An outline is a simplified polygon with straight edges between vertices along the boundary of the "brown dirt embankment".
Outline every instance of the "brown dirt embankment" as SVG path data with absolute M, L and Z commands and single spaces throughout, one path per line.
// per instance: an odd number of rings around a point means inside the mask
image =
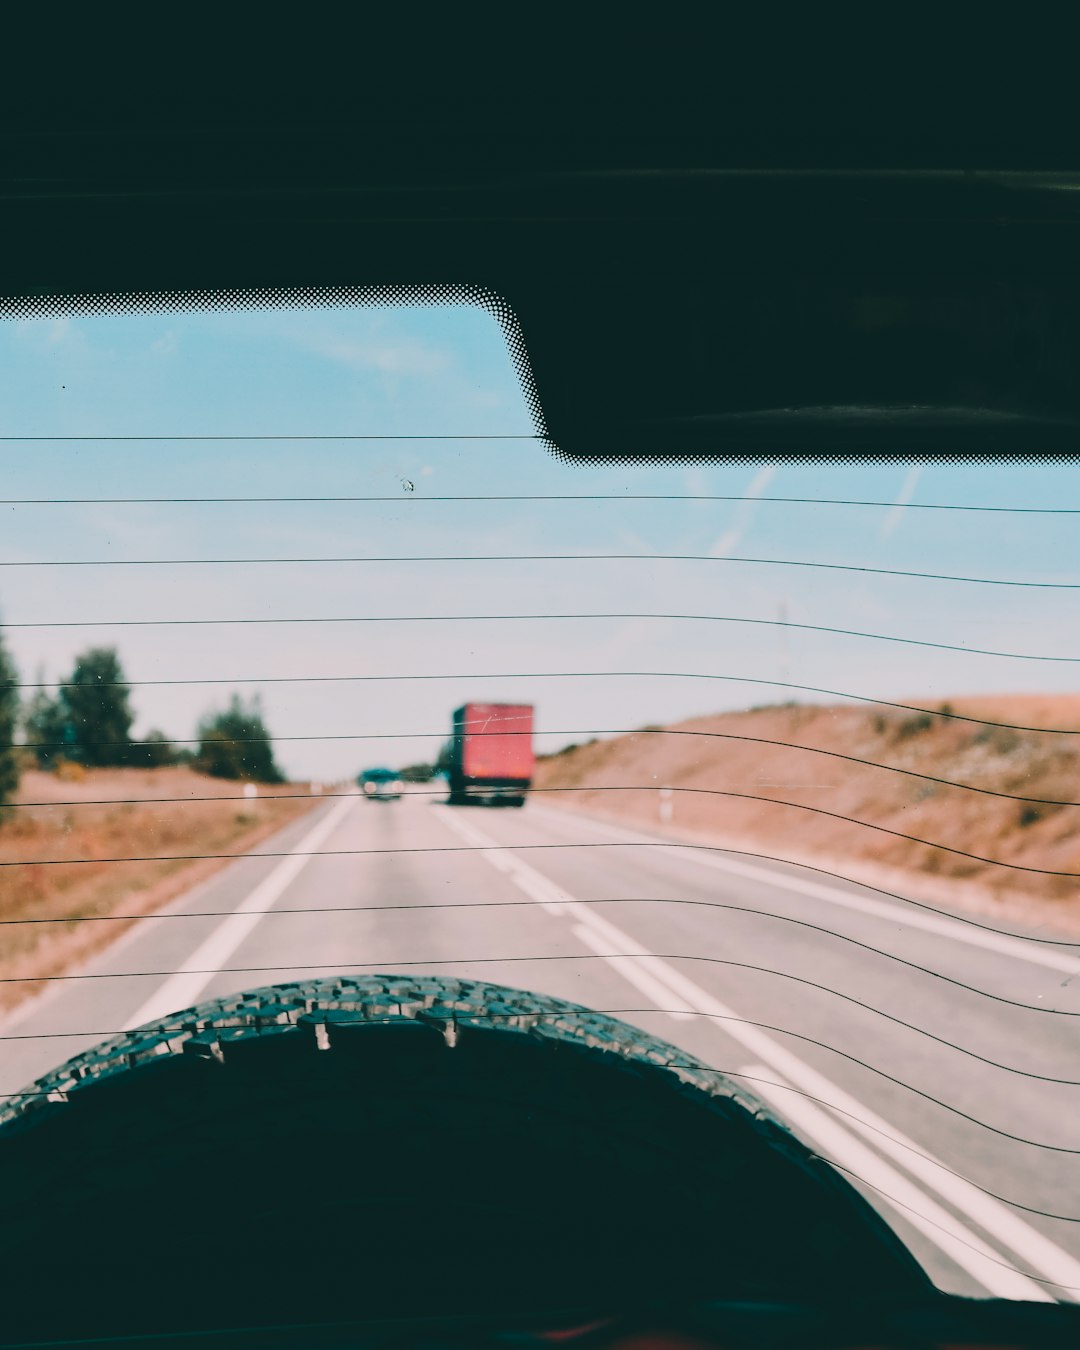
M 875 706 L 776 706 L 704 717 L 568 749 L 539 762 L 536 787 L 585 790 L 546 793 L 537 800 L 691 839 L 806 862 L 922 899 L 1066 935 L 1080 933 L 1080 874 L 1080 853 L 1080 695 L 954 698 L 940 707 L 987 722 L 1020 724 L 1021 729 Z M 661 786 L 671 787 L 671 821 L 661 823 Z
M 73 781 L 41 772 L 24 773 L 17 796 L 21 805 L 10 809 L 0 823 L 0 941 L 0 977 L 19 982 L 0 984 L 0 1009 L 8 1008 L 44 987 L 28 977 L 54 976 L 102 948 L 132 925 L 130 921 L 80 922 L 85 917 L 150 914 L 227 864 L 227 860 L 171 861 L 161 855 L 242 853 L 318 803 L 306 784 L 260 786 L 256 802 L 243 798 L 243 784 L 207 777 L 186 768 L 90 770 Z M 140 861 L 111 861 L 136 856 Z

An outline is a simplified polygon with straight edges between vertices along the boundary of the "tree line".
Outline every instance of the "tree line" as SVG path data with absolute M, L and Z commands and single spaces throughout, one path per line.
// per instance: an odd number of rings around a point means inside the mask
M 67 762 L 89 767 L 125 767 L 148 768 L 185 764 L 214 777 L 273 783 L 285 781 L 274 759 L 272 742 L 257 698 L 246 702 L 234 693 L 225 707 L 207 712 L 198 724 L 193 745 L 178 745 L 156 728 L 139 740 L 130 734 L 136 717 L 131 706 L 131 691 L 115 648 L 93 647 L 77 656 L 71 673 L 54 687 L 37 687 L 28 701 L 22 701 L 17 673 L 0 634 L 0 805 L 14 794 L 23 765 L 55 770 Z

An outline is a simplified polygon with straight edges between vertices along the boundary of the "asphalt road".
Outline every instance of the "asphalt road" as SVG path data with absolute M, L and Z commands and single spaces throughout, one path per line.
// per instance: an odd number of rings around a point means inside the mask
M 432 796 L 413 795 L 396 803 L 332 800 L 261 846 L 262 851 L 298 850 L 287 858 L 245 857 L 128 933 L 91 964 L 58 981 L 0 1028 L 0 1092 L 14 1092 L 85 1046 L 119 1030 L 227 991 L 336 970 L 428 969 L 548 992 L 620 1014 L 743 1080 L 860 1184 L 945 1290 L 1021 1298 L 1080 1298 L 1080 1086 L 1080 1067 L 1080 955 L 1063 946 L 987 935 L 984 930 L 810 871 L 682 846 L 530 802 L 524 810 L 450 809 Z

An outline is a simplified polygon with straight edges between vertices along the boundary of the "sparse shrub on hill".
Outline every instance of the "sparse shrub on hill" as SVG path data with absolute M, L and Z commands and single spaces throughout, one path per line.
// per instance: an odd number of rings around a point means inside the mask
M 175 765 L 191 758 L 191 754 L 180 749 L 160 730 L 155 728 L 149 731 L 144 739 L 133 741 L 129 748 L 126 762 L 135 768 L 157 768 Z
M 274 761 L 272 741 L 263 721 L 261 707 L 257 698 L 247 706 L 238 695 L 233 695 L 226 710 L 206 714 L 198 728 L 199 748 L 193 764 L 201 771 L 215 777 L 277 783 L 286 780 Z
M 87 770 L 80 762 L 66 759 L 61 756 L 56 758 L 53 762 L 52 769 L 58 779 L 68 782 L 82 782 L 86 780 Z
M 36 756 L 33 752 L 20 743 L 15 746 L 13 752 L 18 770 L 20 774 L 32 771 L 39 767 Z
M 544 754 L 536 754 L 537 761 L 545 761 L 573 755 L 578 750 L 586 749 L 596 744 L 598 739 L 594 737 L 582 743 L 569 743 L 554 751 Z
M 991 725 L 982 727 L 974 736 L 974 743 L 987 746 L 995 753 L 1001 755 L 1010 755 L 1019 749 L 1023 744 L 1022 736 L 1017 729 L 1005 726 L 997 726 Z
M 933 729 L 934 725 L 934 717 L 928 712 L 919 712 L 900 720 L 896 725 L 896 739 L 902 740 L 921 735 Z

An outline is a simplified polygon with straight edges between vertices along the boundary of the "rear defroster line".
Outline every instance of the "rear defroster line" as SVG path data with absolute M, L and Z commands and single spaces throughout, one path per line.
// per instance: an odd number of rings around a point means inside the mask
M 843 1111 L 859 1131 L 929 1189 L 1026 1262 L 1034 1273 L 1027 1275 L 997 1260 L 975 1233 L 954 1231 L 961 1226 L 942 1210 L 951 1230 L 940 1230 L 934 1217 L 922 1216 L 926 1234 L 952 1259 L 969 1271 L 978 1262 L 977 1281 L 993 1293 L 1010 1286 L 1004 1297 L 1048 1298 L 1039 1285 L 1047 1282 L 1063 1290 L 1080 1291 L 1080 1263 L 991 1197 L 952 1172 L 948 1167 L 760 1030 L 752 1026 L 663 959 L 649 953 L 625 933 L 560 889 L 561 911 L 575 921 L 574 932 L 598 954 L 618 944 L 623 974 L 631 965 L 677 1000 L 676 1006 L 724 1019 L 724 1031 L 786 1082 Z M 435 808 L 453 831 L 479 847 L 498 847 L 496 841 L 443 806 Z M 519 888 L 522 879 L 540 888 L 553 884 L 504 847 L 501 856 L 513 858 L 512 866 L 501 869 Z M 840 1145 L 840 1157 L 852 1157 L 853 1151 L 839 1136 L 851 1137 L 832 1120 L 831 1143 Z M 877 1158 L 876 1173 L 881 1178 L 884 1165 Z M 915 1190 L 917 1204 L 923 1204 L 926 1196 Z M 1023 1282 L 1027 1292 L 1017 1295 L 1018 1282 Z M 892 1179 L 905 1180 L 889 1168 Z M 860 1152 L 854 1170 L 865 1160 Z M 961 1246 L 969 1249 L 961 1258 L 958 1254 Z
M 101 681 L 98 687 L 154 687 L 269 684 L 445 682 L 566 679 L 570 680 L 643 678 L 652 679 L 706 680 L 800 691 L 972 725 L 1060 736 L 1080 736 L 1080 727 L 1043 727 L 1006 722 L 959 713 L 945 705 L 935 708 L 895 702 L 848 691 L 841 691 L 789 681 L 711 672 L 619 669 L 606 671 L 522 671 L 502 672 L 480 671 L 464 672 L 272 676 L 210 677 L 145 680 Z M 60 689 L 63 681 L 30 681 L 13 684 L 16 689 Z
M 834 820 L 987 865 L 1011 871 L 1040 876 L 1080 878 L 1080 871 L 1040 868 L 988 857 L 828 810 L 803 803 L 730 790 L 706 788 L 683 788 L 679 791 L 731 799 L 748 800 L 796 810 Z M 206 853 L 191 855 L 123 855 L 107 857 L 40 858 L 19 858 L 0 861 L 0 869 L 27 866 L 71 866 L 89 864 L 136 862 L 171 862 L 244 857 L 271 857 L 284 855 L 266 851 L 247 854 Z M 326 850 L 321 856 L 371 856 L 383 854 L 403 854 L 448 853 L 469 851 L 451 846 Z M 590 792 L 633 792 L 656 791 L 653 787 L 615 785 L 606 787 L 575 787 L 535 790 L 539 792 L 567 793 Z M 591 848 L 638 846 L 656 847 L 652 840 L 641 844 L 617 845 L 600 841 L 568 844 L 526 844 L 515 846 L 522 849 Z M 679 847 L 720 852 L 730 851 L 720 846 L 680 841 Z M 347 796 L 354 799 L 360 794 L 349 792 Z
M 304 615 L 255 617 L 124 619 L 6 622 L 5 627 L 12 629 L 38 629 L 225 626 L 274 626 L 279 625 L 476 623 L 602 621 L 695 622 L 757 626 L 852 637 L 931 649 L 1016 660 L 1080 664 L 1080 656 L 1005 651 L 832 626 L 758 617 L 666 612 L 603 612 L 541 613 L 321 616 Z
M 0 559 L 0 569 L 87 568 L 106 567 L 123 568 L 227 566 L 275 566 L 422 563 L 427 564 L 538 562 L 699 562 L 726 566 L 787 567 L 991 586 L 1070 591 L 1080 589 L 1080 581 L 1054 582 L 998 577 L 978 577 L 802 559 L 761 558 L 721 554 L 649 553 L 559 553 L 537 554 L 503 553 L 499 554 L 385 555 L 227 556 L 132 558 L 31 559 Z
M 847 1116 L 866 1133 L 879 1134 L 894 1144 L 936 1165 L 964 1184 L 972 1186 L 991 1199 L 1025 1213 L 1063 1223 L 1080 1224 L 1080 1215 L 1064 1214 L 1028 1205 L 990 1190 L 937 1160 L 910 1142 L 905 1142 L 828 1101 L 788 1084 L 787 1090 L 840 1116 Z M 594 1008 L 588 1011 L 625 1018 L 635 1016 L 666 1016 L 682 1021 L 700 1018 L 716 1022 L 725 1021 L 719 1015 L 688 1011 L 689 1005 L 676 997 L 665 987 L 654 981 L 653 985 L 671 1007 L 645 1006 L 609 1008 Z M 78 1039 L 101 1042 L 123 1034 L 131 1028 L 121 1031 L 83 1030 L 17 1034 L 0 1037 L 1 1041 Z M 786 1029 L 736 1016 L 741 1024 L 794 1037 L 863 1064 L 828 1044 Z M 164 1035 L 186 1033 L 191 1029 L 182 1011 L 178 1011 L 172 1024 L 168 1024 L 168 1017 L 159 1020 L 155 1029 Z M 771 1081 L 758 1079 L 749 1071 L 716 1066 L 707 1070 L 722 1077 L 743 1078 L 750 1082 Z M 0 1099 L 33 1096 L 24 1089 L 17 1092 L 0 1092 Z M 515 1017 L 519 1014 L 500 1014 L 488 1011 L 483 1014 L 484 1020 L 497 1020 L 502 1016 Z M 670 1061 L 669 1068 L 694 1067 L 700 1071 L 700 1065 Z M 455 1011 L 455 1020 L 462 1021 L 469 1015 Z M 280 1025 L 275 1018 L 267 1024 L 272 1027 Z M 636 979 L 642 979 L 641 971 L 636 971 Z M 881 1072 L 868 1065 L 863 1065 L 874 1072 Z M 633 968 L 628 960 L 627 968 Z

